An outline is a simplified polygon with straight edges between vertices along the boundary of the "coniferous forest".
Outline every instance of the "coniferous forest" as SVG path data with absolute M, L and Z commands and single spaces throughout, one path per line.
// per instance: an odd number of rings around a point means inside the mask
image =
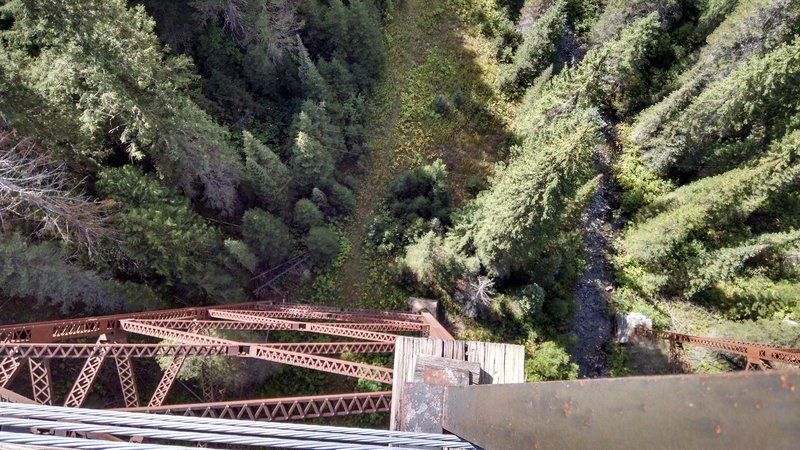
M 0 0 L 0 321 L 7 323 L 69 316 L 247 301 L 256 297 L 372 308 L 405 309 L 408 295 L 439 299 L 452 332 L 464 338 L 525 344 L 529 381 L 658 372 L 664 369 L 613 343 L 609 326 L 617 313 L 642 312 L 660 329 L 800 347 L 800 243 L 800 0 L 239 0 Z M 727 371 L 737 363 L 700 352 L 687 356 L 687 371 Z M 600 327 L 607 336 L 592 348 L 584 329 Z

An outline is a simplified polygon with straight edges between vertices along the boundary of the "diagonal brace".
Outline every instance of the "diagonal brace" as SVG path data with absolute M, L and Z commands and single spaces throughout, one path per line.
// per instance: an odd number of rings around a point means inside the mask
M 28 360 L 33 394 L 33 399 L 36 403 L 46 405 L 52 405 L 53 396 L 52 395 L 52 379 L 50 367 L 50 359 L 38 358 L 29 358 Z
M 107 349 L 101 348 L 97 355 L 88 358 L 71 389 L 63 406 L 77 408 L 82 406 L 98 374 L 107 353 Z M 108 341 L 105 334 L 98 338 L 97 344 L 102 344 Z

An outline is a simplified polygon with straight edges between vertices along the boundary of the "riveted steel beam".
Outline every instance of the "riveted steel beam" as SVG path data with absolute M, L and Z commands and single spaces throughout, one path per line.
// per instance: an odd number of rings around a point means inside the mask
M 668 375 L 522 384 L 486 385 L 445 388 L 443 428 L 481 447 L 509 449 L 562 448 L 617 449 L 622 448 L 688 448 L 711 449 L 752 448 L 796 448 L 800 438 L 800 373 L 793 371 L 746 371 L 720 375 Z M 476 414 L 476 406 L 484 413 Z

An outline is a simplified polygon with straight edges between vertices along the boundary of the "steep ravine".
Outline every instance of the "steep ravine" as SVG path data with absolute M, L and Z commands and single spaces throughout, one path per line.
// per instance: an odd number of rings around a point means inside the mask
M 612 224 L 613 217 L 612 207 L 615 188 L 609 167 L 612 149 L 611 145 L 603 145 L 598 151 L 593 160 L 597 171 L 603 175 L 600 185 L 590 202 L 582 218 L 581 225 L 584 235 L 587 268 L 576 284 L 573 294 L 580 307 L 573 320 L 572 329 L 577 339 L 571 350 L 572 357 L 579 365 L 579 378 L 590 378 L 607 376 L 608 372 L 605 347 L 612 334 L 612 325 L 607 306 L 608 299 L 613 288 L 614 273 L 609 256 L 614 230 Z

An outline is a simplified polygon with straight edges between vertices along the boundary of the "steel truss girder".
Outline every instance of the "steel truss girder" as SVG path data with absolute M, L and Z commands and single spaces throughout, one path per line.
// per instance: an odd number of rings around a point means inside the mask
M 15 356 L 7 356 L 0 360 L 0 388 L 4 388 L 15 376 L 18 372 L 23 358 Z
M 747 367 L 756 366 L 764 367 L 771 362 L 776 362 L 800 367 L 800 352 L 795 349 L 782 349 L 766 344 L 760 344 L 717 338 L 698 337 L 679 333 L 655 331 L 640 327 L 635 332 L 644 335 L 653 336 L 670 341 L 671 346 L 688 344 L 739 355 L 747 357 Z
M 279 330 L 300 331 L 347 337 L 371 341 L 392 342 L 396 341 L 397 335 L 359 329 L 344 328 L 337 326 L 342 324 L 327 324 L 291 321 L 280 319 L 258 317 L 257 312 L 247 311 L 209 310 L 208 312 L 211 317 L 240 322 L 254 322 L 266 324 L 276 327 L 272 329 Z
M 117 327 L 119 321 L 134 319 L 161 320 L 184 319 L 196 319 L 201 320 L 207 318 L 207 310 L 215 307 L 208 306 L 144 312 L 82 318 L 41 322 L 19 325 L 0 326 L 0 343 L 47 342 L 56 342 L 68 339 L 88 337 L 95 337 L 108 333 L 112 333 Z M 270 302 L 250 302 L 238 304 L 225 305 L 225 309 L 248 309 L 255 308 L 263 304 L 269 306 Z
M 249 311 L 245 312 L 233 311 L 233 312 L 270 320 L 239 322 L 223 320 L 219 321 L 203 320 L 204 321 L 179 319 L 173 320 L 136 320 L 137 322 L 166 328 L 183 329 L 194 327 L 201 329 L 252 330 L 250 331 L 273 330 L 285 330 L 284 323 L 289 322 L 261 314 L 261 311 Z M 386 320 L 382 320 L 378 322 L 351 322 L 325 323 L 326 326 L 345 328 L 356 330 L 379 331 L 398 331 L 427 332 L 429 326 L 421 323 Z M 211 314 L 218 314 L 229 311 L 222 310 L 211 310 Z
M 75 407 L 77 408 L 82 406 L 98 374 L 106 355 L 107 351 L 104 346 L 100 346 L 102 350 L 95 356 L 89 357 L 86 361 L 70 391 L 64 405 L 66 407 Z M 98 344 L 105 341 L 105 335 L 101 335 L 98 340 Z
M 28 361 L 33 395 L 33 399 L 37 404 L 53 405 L 52 386 L 52 380 L 49 359 L 35 358 L 29 358 Z
M 106 351 L 106 356 L 115 358 L 140 358 L 171 357 L 183 352 L 192 357 L 238 355 L 239 343 L 235 345 L 208 345 L 204 344 L 192 345 L 142 344 L 20 344 L 12 346 L 0 346 L 0 381 L 2 381 L 7 365 L 9 372 L 14 366 L 14 361 L 26 358 L 78 358 L 83 359 L 99 355 L 102 351 Z M 314 354 L 369 353 L 391 353 L 394 348 L 394 342 L 300 342 L 298 343 L 267 343 L 258 345 L 290 351 Z
M 168 366 L 165 370 L 163 375 L 155 391 L 148 404 L 149 407 L 154 407 L 161 406 L 180 371 L 186 359 L 185 353 L 178 353 L 173 358 Z
M 161 339 L 166 339 L 189 344 L 232 345 L 239 345 L 239 356 L 250 357 L 302 367 L 390 384 L 392 379 L 392 369 L 329 358 L 321 356 L 304 354 L 250 343 L 243 343 L 148 325 L 129 320 L 120 321 L 120 326 L 125 331 L 149 336 Z
M 310 419 L 324 417 L 345 416 L 355 414 L 388 412 L 390 408 L 391 396 L 391 391 L 377 392 L 268 399 L 177 405 L 167 405 L 156 407 L 127 408 L 123 410 L 159 414 L 250 420 L 280 421 Z

